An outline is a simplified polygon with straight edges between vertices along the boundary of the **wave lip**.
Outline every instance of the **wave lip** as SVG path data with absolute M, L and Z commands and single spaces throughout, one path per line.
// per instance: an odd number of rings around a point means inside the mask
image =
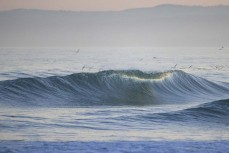
M 21 106 L 79 106 L 104 106 L 141 105 L 149 105 L 169 103 L 187 102 L 210 101 L 226 98 L 228 98 L 229 86 L 227 83 L 219 83 L 211 82 L 205 79 L 180 71 L 170 71 L 159 73 L 146 73 L 137 70 L 119 71 L 110 70 L 96 73 L 79 73 L 66 76 L 56 76 L 44 78 L 34 77 L 36 78 L 23 78 L 14 80 L 0 81 L 0 105 Z

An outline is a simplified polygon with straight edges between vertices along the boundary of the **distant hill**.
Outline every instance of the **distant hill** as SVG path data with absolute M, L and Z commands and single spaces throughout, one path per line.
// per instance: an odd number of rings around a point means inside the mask
M 209 7 L 193 6 L 169 5 L 161 5 L 151 8 L 147 8 L 131 9 L 122 11 L 88 12 L 60 11 L 36 10 L 26 10 L 22 9 L 7 11 L 0 11 L 0 47 L 10 46 L 43 47 L 53 46 L 57 47 L 72 46 L 165 46 L 200 46 L 204 47 L 213 46 L 221 46 L 219 45 L 229 46 L 229 6 L 213 6 Z

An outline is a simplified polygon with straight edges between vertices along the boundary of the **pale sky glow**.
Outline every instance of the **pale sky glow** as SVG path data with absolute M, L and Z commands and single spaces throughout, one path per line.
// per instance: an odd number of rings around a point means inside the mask
M 221 5 L 229 5 L 229 0 L 0 0 L 0 10 L 8 10 L 21 8 L 30 9 L 37 9 L 58 10 L 63 10 L 84 11 L 94 11 L 115 10 L 122 10 L 132 8 L 151 7 L 162 4 L 171 4 L 192 5 L 200 5 L 204 6 Z

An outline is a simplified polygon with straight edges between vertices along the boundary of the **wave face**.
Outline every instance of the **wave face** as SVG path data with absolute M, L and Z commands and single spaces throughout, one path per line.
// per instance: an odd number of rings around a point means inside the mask
M 152 121 L 157 121 L 166 120 L 169 122 L 177 122 L 185 124 L 189 123 L 191 124 L 195 124 L 199 123 L 208 122 L 211 124 L 215 123 L 221 125 L 219 126 L 224 125 L 228 126 L 229 124 L 229 99 L 224 99 L 226 100 L 221 100 L 202 104 L 189 108 L 177 111 L 173 111 L 165 113 L 147 114 L 140 116 L 144 121 L 146 119 Z
M 76 106 L 111 106 L 134 105 L 132 106 L 141 105 L 152 105 L 178 103 L 188 102 L 211 101 L 229 98 L 229 83 L 219 83 L 211 82 L 205 79 L 180 71 L 170 71 L 159 73 L 146 73 L 137 70 L 119 71 L 110 70 L 96 73 L 79 73 L 66 76 L 56 76 L 45 78 L 22 78 L 14 80 L 9 80 L 0 82 L 0 104 L 10 106 L 48 106 L 52 107 L 59 106 L 67 107 Z
M 193 108 L 191 108 L 178 112 L 177 116 L 178 116 L 178 114 L 181 118 L 183 114 L 185 117 L 186 118 L 182 120 L 187 120 L 187 118 L 194 120 L 198 120 L 210 122 L 220 123 L 228 126 L 229 124 L 229 99 L 224 99 L 226 100 L 215 101 L 210 103 L 206 103 Z M 179 115 L 180 113 L 182 115 Z

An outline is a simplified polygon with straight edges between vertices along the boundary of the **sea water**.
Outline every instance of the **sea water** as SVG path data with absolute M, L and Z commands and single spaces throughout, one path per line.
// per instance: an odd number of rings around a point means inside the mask
M 207 152 L 229 152 L 229 50 L 225 47 L 222 51 L 217 48 L 185 48 L 179 47 L 171 48 L 80 48 L 0 48 L 0 152 L 105 152 Z

